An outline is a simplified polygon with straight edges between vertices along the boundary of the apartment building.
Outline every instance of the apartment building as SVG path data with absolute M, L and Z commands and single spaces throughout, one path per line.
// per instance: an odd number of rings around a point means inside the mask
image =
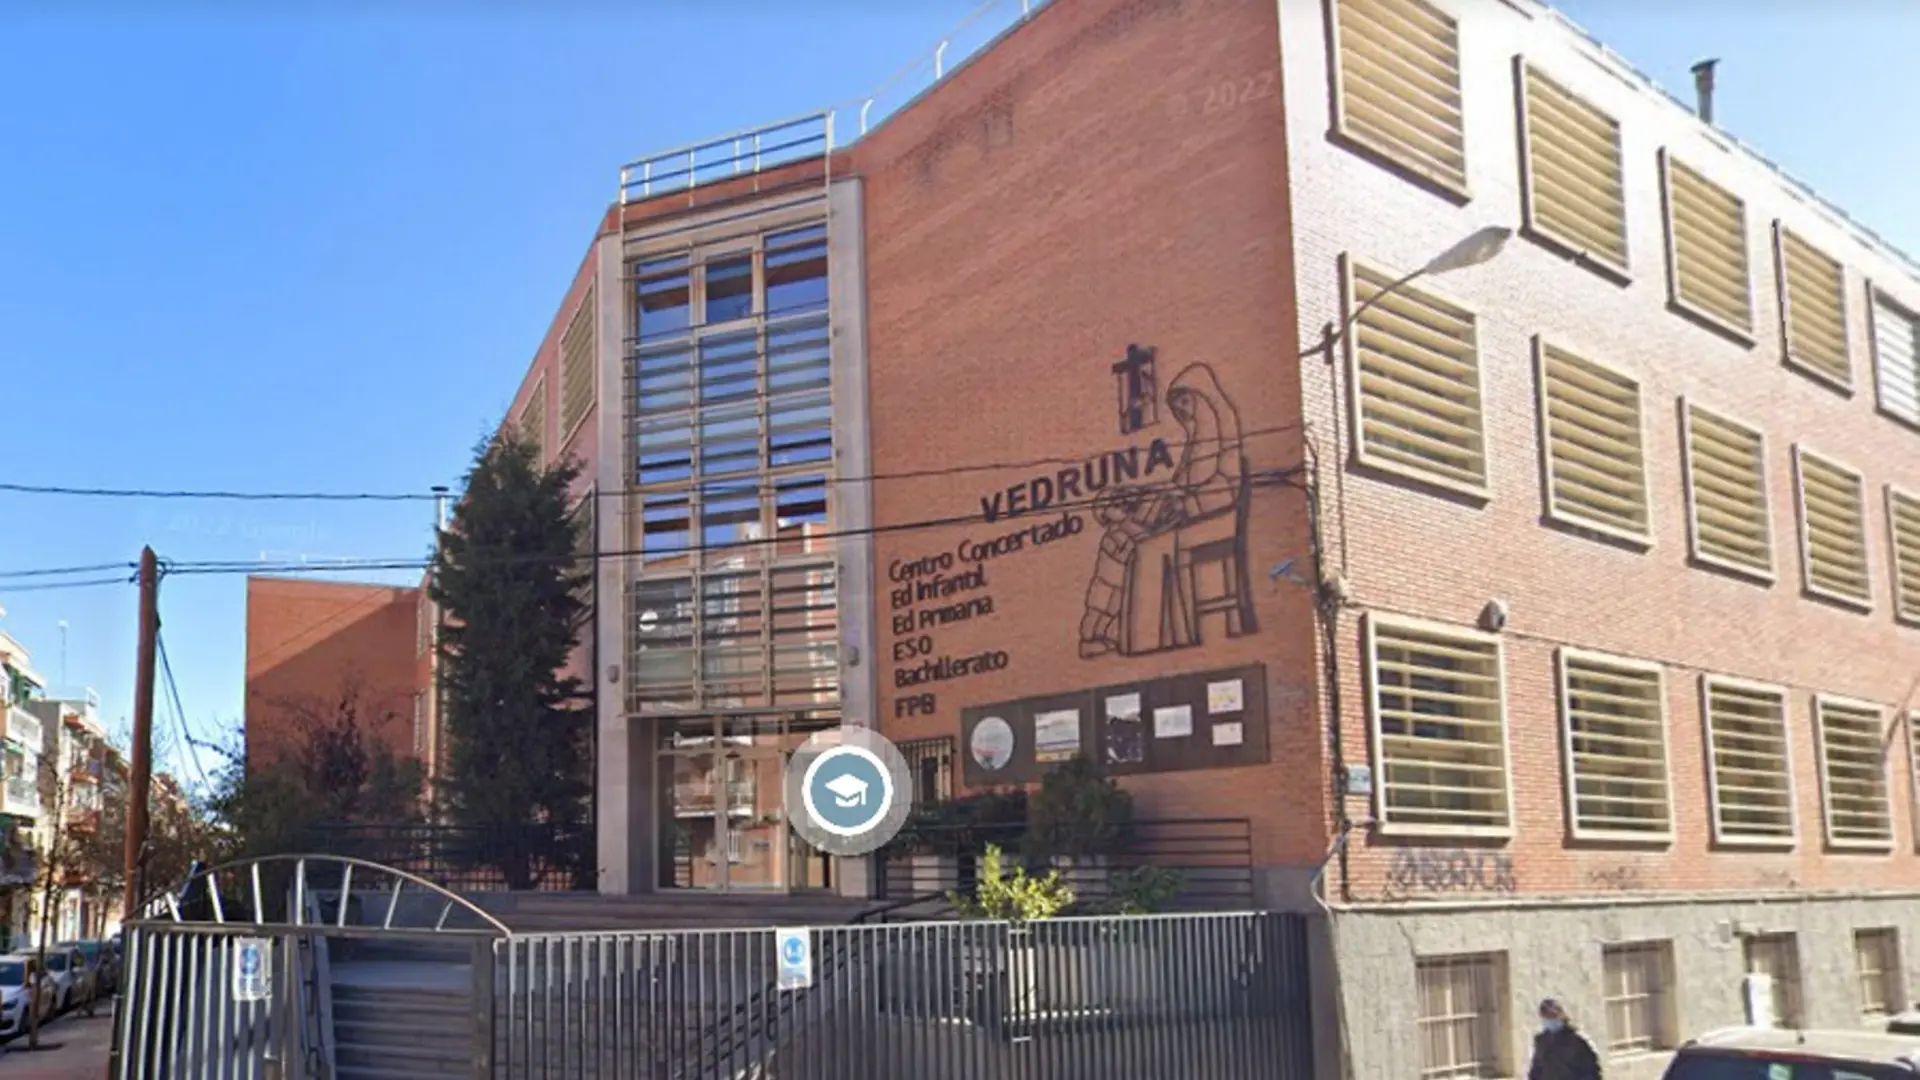
M 8 941 L 22 940 L 32 927 L 30 892 L 39 875 L 41 845 L 38 834 L 45 814 L 38 787 L 45 734 L 41 719 L 26 706 L 45 693 L 45 681 L 32 667 L 31 654 L 14 638 L 0 630 L 0 712 L 4 712 L 4 744 L 0 746 L 0 830 L 5 830 L 0 849 L 0 902 L 5 908 L 4 935 Z
M 1321 977 L 1336 987 L 1326 1063 L 1356 1075 L 1512 1075 L 1523 1063 L 1533 1001 L 1561 997 L 1620 1073 L 1652 1073 L 1687 1034 L 1752 1018 L 1824 1026 L 1871 1024 L 1911 999 L 1920 892 L 1912 691 L 1920 671 L 1920 268 L 1554 12 L 1529 0 L 1057 0 L 1028 14 L 886 119 L 825 112 L 631 162 L 508 416 L 586 464 L 599 604 L 580 662 L 598 692 L 597 812 L 602 891 L 794 889 L 826 881 L 798 840 L 769 843 L 784 862 L 737 870 L 740 837 L 785 810 L 718 796 L 819 728 L 846 722 L 952 747 L 956 791 L 1032 782 L 1075 752 L 1093 755 L 1153 817 L 1245 821 L 1260 903 L 1327 911 Z
M 116 796 L 124 800 L 125 762 L 111 743 L 99 715 L 99 696 L 90 690 L 71 697 L 50 697 L 30 702 L 24 707 L 39 719 L 42 733 L 37 784 L 40 813 L 37 847 L 53 859 L 56 880 L 51 898 L 52 912 L 43 921 L 49 943 L 105 935 L 119 922 L 121 899 L 111 888 L 102 888 L 87 836 L 101 828 L 105 802 Z M 43 879 L 32 902 L 37 908 L 49 902 Z M 36 914 L 30 935 L 37 939 L 42 932 L 43 918 Z

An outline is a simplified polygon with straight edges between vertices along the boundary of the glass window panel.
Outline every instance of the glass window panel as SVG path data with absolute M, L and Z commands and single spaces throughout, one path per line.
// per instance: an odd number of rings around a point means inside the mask
M 784 233 L 769 235 L 766 239 L 766 312 L 773 316 L 825 309 L 827 302 L 827 246 L 825 225 L 818 225 Z
M 743 318 L 751 314 L 753 309 L 753 268 L 751 255 L 745 253 L 707 262 L 705 266 L 705 323 L 712 324 Z
M 638 338 L 643 341 L 686 332 L 690 325 L 691 277 L 684 255 L 641 263 L 634 268 Z

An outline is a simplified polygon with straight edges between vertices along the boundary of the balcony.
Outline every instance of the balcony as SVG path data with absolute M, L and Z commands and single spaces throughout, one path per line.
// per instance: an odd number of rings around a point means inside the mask
M 35 778 L 29 770 L 18 774 L 10 774 L 5 778 L 4 789 L 0 794 L 0 810 L 9 815 L 38 818 L 44 810 Z
M 25 709 L 17 707 L 7 707 L 6 712 L 6 738 L 23 749 L 33 753 L 41 752 L 44 740 L 44 729 L 41 719 Z

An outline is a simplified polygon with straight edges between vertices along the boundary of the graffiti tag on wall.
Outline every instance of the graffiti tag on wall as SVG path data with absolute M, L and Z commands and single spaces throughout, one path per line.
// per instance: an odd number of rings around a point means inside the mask
M 1596 888 L 1612 891 L 1636 891 L 1643 888 L 1643 881 L 1638 867 L 1624 864 L 1607 868 L 1591 870 L 1587 876 L 1589 883 Z
M 1517 888 L 1511 856 L 1504 853 L 1459 849 L 1402 848 L 1394 853 L 1387 875 L 1387 891 L 1394 896 L 1440 893 L 1510 894 Z

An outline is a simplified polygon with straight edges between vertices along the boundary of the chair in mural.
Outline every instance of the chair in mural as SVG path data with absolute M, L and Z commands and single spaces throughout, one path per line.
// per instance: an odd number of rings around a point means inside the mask
M 1107 654 L 1141 655 L 1199 645 L 1205 616 L 1223 614 L 1229 637 L 1255 630 L 1246 554 L 1247 509 L 1251 487 L 1239 416 L 1209 366 L 1195 363 L 1183 370 L 1170 386 L 1164 400 L 1186 437 L 1171 481 L 1163 485 L 1129 485 L 1103 491 L 1093 507 L 1096 520 L 1105 526 L 1080 628 L 1080 653 L 1085 659 Z M 1202 588 L 1210 579 L 1220 581 L 1217 590 Z
M 1231 509 L 1192 523 L 1177 531 L 1175 542 L 1175 566 L 1179 586 L 1185 591 L 1185 600 L 1178 608 L 1190 614 L 1193 624 L 1189 631 L 1194 642 L 1203 638 L 1203 627 L 1209 615 L 1223 615 L 1226 633 L 1229 639 L 1258 631 L 1258 623 L 1253 604 L 1246 546 L 1250 483 L 1245 459 L 1240 464 L 1239 491 Z

